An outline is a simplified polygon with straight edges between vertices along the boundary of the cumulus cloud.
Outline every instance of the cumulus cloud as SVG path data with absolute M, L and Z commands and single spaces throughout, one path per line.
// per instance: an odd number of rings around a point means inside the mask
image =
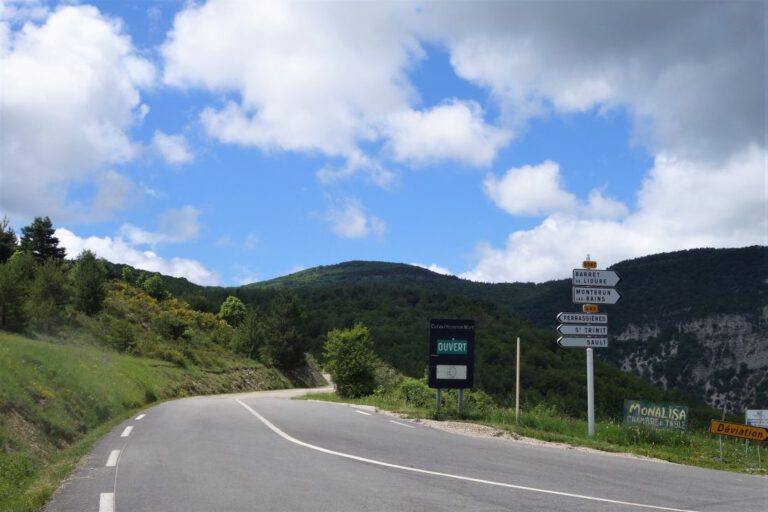
M 426 269 L 439 274 L 446 275 L 455 275 L 449 269 L 433 263 L 433 264 L 428 265 L 417 263 L 412 263 L 412 265 Z
M 575 210 L 577 203 L 576 197 L 569 193 L 563 188 L 559 165 L 549 160 L 537 165 L 529 165 L 510 169 L 500 178 L 490 173 L 483 182 L 483 189 L 486 194 L 497 206 L 514 215 L 537 215 L 563 211 Z
M 139 90 L 153 85 L 154 68 L 148 61 L 138 56 L 129 37 L 124 34 L 120 22 L 103 16 L 96 8 L 88 6 L 64 6 L 50 13 L 42 11 L 43 22 L 28 20 L 20 27 L 7 18 L 0 18 L 0 44 L 0 81 L 3 85 L 0 104 L 3 134 L 0 144 L 0 161 L 4 162 L 0 176 L 0 202 L 8 214 L 24 218 L 44 211 L 62 218 L 71 213 L 66 196 L 72 184 L 93 180 L 114 180 L 108 165 L 128 161 L 136 155 L 137 148 L 126 132 L 147 111 L 142 106 Z M 109 205 L 97 197 L 95 208 L 103 210 Z M 2 15 L 8 15 L 8 4 L 4 4 Z
M 384 221 L 377 217 L 367 214 L 359 201 L 348 199 L 340 203 L 332 206 L 320 217 L 329 225 L 332 232 L 341 238 L 352 239 L 362 238 L 372 235 L 382 237 L 386 229 Z
M 452 160 L 479 167 L 485 167 L 491 164 L 499 149 L 511 139 L 511 133 L 505 130 L 493 127 L 485 123 L 482 109 L 477 102 L 454 99 L 441 105 L 425 111 L 408 110 L 391 115 L 388 121 L 389 146 L 396 160 L 421 165 L 447 160 Z
M 202 211 L 188 205 L 178 209 L 170 209 L 158 215 L 158 227 L 156 231 L 149 231 L 130 224 L 123 224 L 120 229 L 120 236 L 133 245 L 151 245 L 180 243 L 192 240 L 197 236 L 200 227 L 198 218 Z
M 219 278 L 216 273 L 206 268 L 203 264 L 196 260 L 176 257 L 169 259 L 164 258 L 152 251 L 143 251 L 138 249 L 131 243 L 120 237 L 92 237 L 82 238 L 69 230 L 60 228 L 55 233 L 70 257 L 75 257 L 84 250 L 90 250 L 98 256 L 113 262 L 127 264 L 143 270 L 160 273 L 177 277 L 183 277 L 197 284 L 213 286 L 219 284 Z
M 568 276 L 571 269 L 588 253 L 604 267 L 625 259 L 661 252 L 704 247 L 739 247 L 751 245 L 768 245 L 768 217 L 766 213 L 766 165 L 768 154 L 760 148 L 753 146 L 733 156 L 722 166 L 705 167 L 688 161 L 659 155 L 638 194 L 636 211 L 625 216 L 623 205 L 600 197 L 601 193 L 593 191 L 587 206 L 569 214 L 553 213 L 534 229 L 516 231 L 510 234 L 504 247 L 496 248 L 486 243 L 478 244 L 475 253 L 476 263 L 473 269 L 463 274 L 464 278 L 481 281 L 529 281 L 538 282 Z M 603 215 L 589 215 L 596 207 Z
M 161 131 L 156 131 L 153 138 L 153 145 L 166 162 L 171 165 L 183 165 L 194 161 L 194 155 L 189 148 L 184 135 L 168 135 Z
M 504 110 L 506 121 L 514 125 L 550 111 L 566 113 L 597 109 L 626 108 L 636 125 L 635 138 L 656 153 L 666 153 L 690 160 L 709 160 L 720 164 L 749 144 L 764 144 L 765 83 L 765 14 L 762 2 L 693 2 L 674 0 L 661 4 L 638 0 L 621 1 L 560 2 L 554 10 L 549 2 L 479 2 L 424 5 L 422 31 L 446 43 L 454 70 L 461 77 L 490 90 Z

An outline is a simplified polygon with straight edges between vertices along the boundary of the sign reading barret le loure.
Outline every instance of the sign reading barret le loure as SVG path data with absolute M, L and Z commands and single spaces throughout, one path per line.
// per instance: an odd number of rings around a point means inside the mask
M 687 431 L 688 407 L 684 406 L 649 402 L 634 400 L 624 400 L 624 420 L 627 425 L 634 426 L 643 425 L 655 429 L 668 429 L 680 431 Z

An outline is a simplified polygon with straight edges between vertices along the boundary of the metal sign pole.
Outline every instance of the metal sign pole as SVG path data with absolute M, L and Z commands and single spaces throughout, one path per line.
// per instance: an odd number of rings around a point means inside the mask
M 520 380 L 520 337 L 517 337 L 516 346 L 516 376 L 515 399 L 515 420 L 517 425 L 519 418 L 519 402 Z
M 463 410 L 464 393 L 464 389 L 460 388 L 458 391 L 458 405 L 457 403 L 458 414 L 461 415 Z
M 587 372 L 588 418 L 588 433 L 589 437 L 594 437 L 595 433 L 595 420 L 594 397 L 593 357 L 593 348 L 586 348 Z
M 439 414 L 440 410 L 441 402 L 441 388 L 437 388 L 436 391 L 436 414 Z

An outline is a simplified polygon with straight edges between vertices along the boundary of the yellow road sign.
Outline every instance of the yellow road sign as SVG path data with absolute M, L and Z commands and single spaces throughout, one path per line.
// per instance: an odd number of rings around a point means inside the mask
M 768 429 L 761 427 L 757 427 L 730 422 L 712 419 L 710 426 L 710 432 L 717 435 L 743 438 L 758 442 L 768 439 Z
M 583 313 L 598 313 L 599 310 L 598 305 L 594 304 L 584 304 L 583 303 L 582 308 Z
M 584 260 L 582 264 L 583 268 L 586 269 L 596 269 L 597 267 L 597 263 L 596 261 L 588 260 Z

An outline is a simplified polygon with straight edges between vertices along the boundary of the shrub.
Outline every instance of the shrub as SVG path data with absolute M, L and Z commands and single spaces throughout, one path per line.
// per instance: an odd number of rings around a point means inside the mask
M 332 330 L 327 335 L 327 340 L 324 346 L 324 355 L 327 369 L 336 385 L 337 393 L 343 397 L 358 397 L 370 395 L 374 389 L 374 372 L 376 364 L 376 357 L 373 350 L 373 345 L 368 329 L 360 323 L 350 329 L 340 330 Z
M 433 400 L 435 394 L 434 390 L 430 389 L 424 381 L 406 377 L 399 386 L 398 391 L 399 397 L 405 401 L 408 404 L 414 407 L 428 407 Z

